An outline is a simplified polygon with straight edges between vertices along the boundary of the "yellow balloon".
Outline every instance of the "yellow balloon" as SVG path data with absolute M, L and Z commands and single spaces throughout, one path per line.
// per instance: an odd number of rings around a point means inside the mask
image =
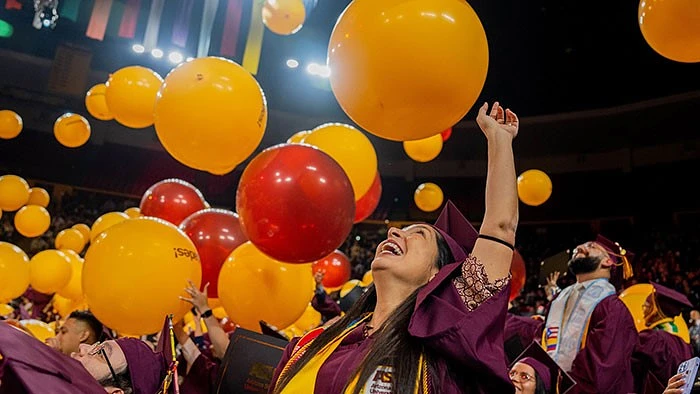
M 86 245 L 86 241 L 82 233 L 76 229 L 72 228 L 70 229 L 65 229 L 59 232 L 55 239 L 55 247 L 56 249 L 73 251 L 80 254 Z
M 552 182 L 548 175 L 540 170 L 533 169 L 523 172 L 517 179 L 517 190 L 520 200 L 524 203 L 531 206 L 539 206 L 548 200 L 552 192 Z
M 653 286 L 650 284 L 636 284 L 622 291 L 619 296 L 621 300 L 629 310 L 634 320 L 637 330 L 641 331 L 647 328 L 646 327 L 643 310 L 643 305 L 647 298 L 653 291 Z M 682 315 L 682 313 L 674 318 L 674 322 L 680 332 L 673 334 L 678 336 L 683 339 L 686 343 L 690 343 L 689 329 Z
M 221 307 L 221 304 L 219 299 L 217 298 L 208 298 L 208 304 L 210 308 L 215 309 Z
M 194 320 L 192 320 L 185 324 L 185 332 L 186 332 L 190 331 L 188 330 L 195 331 L 196 327 Z M 204 319 L 200 319 L 201 326 L 201 330 L 202 334 L 204 334 L 208 333 L 208 328 L 205 323 Z
M 357 286 L 363 286 L 362 282 L 356 279 L 354 279 L 345 283 L 341 288 L 339 294 L 340 298 L 344 297 Z
M 22 295 L 26 290 L 29 285 L 30 279 L 30 269 L 28 256 L 18 247 L 9 243 L 0 241 L 0 302 L 4 303 Z
M 693 63 L 700 62 L 700 4 L 695 0 L 641 0 L 638 9 L 638 22 L 643 36 L 652 49 L 668 59 L 680 62 Z
M 114 117 L 110 111 L 106 101 L 106 84 L 97 84 L 91 88 L 86 94 L 85 101 L 85 105 L 88 112 L 97 119 L 105 121 L 112 120 Z
M 228 315 L 223 307 L 219 306 L 220 307 L 214 307 L 212 310 L 214 317 L 215 317 L 220 320 L 228 316 Z M 211 303 L 210 306 L 211 308 Z
M 74 148 L 82 146 L 89 140 L 91 133 L 91 128 L 89 122 L 83 116 L 72 113 L 66 113 L 57 119 L 54 125 L 54 135 L 58 142 L 67 147 Z
M 418 186 L 414 193 L 414 201 L 419 209 L 425 212 L 431 212 L 437 210 L 442 204 L 444 199 L 444 195 L 440 187 L 433 183 L 427 182 L 429 183 L 424 183 Z
M 58 250 L 45 250 L 33 256 L 30 260 L 30 283 L 33 289 L 41 293 L 50 294 L 57 292 L 66 286 L 71 278 L 72 270 L 69 257 L 63 252 Z
M 291 338 L 300 337 L 306 333 L 297 327 L 293 325 L 290 326 L 286 328 L 287 329 L 282 330 L 283 334 L 287 336 L 287 338 Z
M 0 304 L 0 316 L 6 317 L 13 314 L 15 309 L 10 305 L 8 304 Z
M 80 310 L 87 310 L 88 306 L 84 299 L 75 300 L 71 300 L 56 294 L 53 298 L 53 309 L 64 319 L 68 317 L 73 311 Z
M 86 243 L 89 242 L 90 238 L 90 228 L 88 225 L 81 223 L 72 226 L 71 228 L 74 229 L 78 230 L 83 235 L 86 242 Z
M 281 35 L 290 35 L 296 33 L 302 28 L 306 15 L 306 11 L 302 0 L 266 0 L 263 5 L 262 14 L 262 19 L 265 26 L 274 33 Z
M 371 284 L 373 283 L 373 275 L 371 269 L 364 274 L 361 282 L 362 286 L 367 287 Z
M 46 232 L 50 226 L 51 218 L 49 212 L 44 207 L 36 205 L 28 205 L 21 208 L 15 215 L 14 222 L 15 227 L 19 233 L 28 238 L 38 237 Z
M 303 139 L 311 133 L 311 130 L 303 130 L 305 131 L 300 131 L 291 136 L 287 141 L 287 143 L 302 143 Z
M 28 202 L 30 189 L 28 183 L 22 178 L 15 175 L 5 175 L 0 177 L 0 209 L 9 212 L 18 210 Z
M 17 137 L 21 132 L 23 127 L 23 123 L 22 119 L 18 114 L 13 111 L 9 110 L 0 110 L 0 139 L 11 139 Z
M 168 74 L 158 96 L 155 108 L 155 128 L 159 139 L 165 148 L 176 160 L 189 167 L 218 174 L 226 173 L 248 158 L 260 144 L 267 125 L 267 105 L 264 93 L 253 76 L 238 64 L 226 59 L 215 57 L 205 57 L 181 64 Z
M 20 320 L 19 323 L 22 327 L 30 333 L 37 339 L 42 342 L 45 342 L 47 339 L 55 337 L 56 335 L 55 331 L 49 324 L 39 320 L 33 319 L 27 319 L 25 320 Z
M 443 145 L 442 134 L 436 134 L 436 135 L 423 139 L 411 141 L 404 141 L 403 146 L 404 150 L 409 157 L 415 161 L 420 162 L 428 162 L 436 158 L 441 152 Z
M 292 325 L 298 328 L 303 332 L 307 332 L 321 325 L 321 314 L 317 311 L 309 304 L 304 312 Z
M 201 267 L 196 248 L 186 234 L 173 225 L 163 220 L 150 217 L 143 217 L 124 221 L 115 225 L 96 239 L 87 251 L 83 268 L 82 286 L 88 305 L 97 318 L 107 326 L 121 333 L 132 335 L 144 335 L 160 331 L 166 314 L 174 314 L 174 321 L 178 321 L 191 309 L 191 305 L 180 300 L 178 296 L 189 297 L 184 290 L 189 279 L 199 288 L 201 282 Z
M 287 327 L 302 315 L 313 296 L 313 278 L 310 264 L 289 264 L 277 261 L 263 254 L 250 242 L 246 242 L 233 251 L 222 267 L 219 276 L 219 299 L 231 319 L 243 328 L 260 332 L 259 320 L 263 320 L 276 327 Z
M 141 213 L 140 208 L 136 207 L 132 207 L 127 209 L 123 212 L 130 218 L 137 218 L 141 216 Z
M 359 199 L 367 192 L 374 181 L 377 171 L 377 157 L 376 152 L 371 142 L 362 132 L 351 126 L 338 123 L 327 123 L 316 128 L 301 142 L 317 147 L 330 156 L 342 167 L 350 180 L 354 190 L 355 200 Z
M 90 231 L 90 241 L 95 242 L 96 238 L 102 233 L 111 227 L 130 218 L 125 213 L 119 212 L 108 212 L 101 216 L 94 222 Z
M 78 254 L 72 250 L 62 250 L 69 259 L 71 268 L 71 277 L 67 285 L 57 292 L 57 294 L 68 299 L 75 300 L 83 300 L 82 280 L 83 259 Z
M 47 208 L 50 202 L 50 196 L 48 192 L 44 189 L 39 187 L 34 187 L 29 190 L 29 197 L 26 205 L 38 205 Z
M 151 69 L 139 66 L 129 66 L 112 73 L 106 83 L 105 97 L 107 106 L 117 122 L 131 128 L 144 128 L 152 125 L 154 121 L 154 106 L 158 92 L 163 82 L 163 78 Z
M 401 141 L 422 139 L 442 132 L 463 118 L 479 96 L 487 75 L 488 65 L 488 46 L 485 32 L 477 15 L 467 1 L 449 0 L 356 0 L 351 2 L 339 18 L 332 32 L 328 48 L 328 64 L 331 70 L 330 81 L 333 92 L 343 110 L 359 126 L 371 133 L 390 140 Z

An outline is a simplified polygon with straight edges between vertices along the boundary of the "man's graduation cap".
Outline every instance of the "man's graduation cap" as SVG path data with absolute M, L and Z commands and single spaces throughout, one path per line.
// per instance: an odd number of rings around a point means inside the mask
M 611 259 L 615 264 L 611 270 L 611 274 L 615 272 L 618 267 L 622 269 L 622 278 L 625 280 L 633 276 L 633 269 L 630 260 L 635 255 L 625 249 L 618 243 L 611 240 L 604 236 L 599 234 L 596 238 L 595 242 L 604 248 L 608 253 Z

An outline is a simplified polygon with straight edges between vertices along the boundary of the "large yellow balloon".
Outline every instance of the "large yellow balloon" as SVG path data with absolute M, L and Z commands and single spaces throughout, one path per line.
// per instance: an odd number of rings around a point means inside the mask
M 302 0 L 266 0 L 263 5 L 262 14 L 262 19 L 265 26 L 274 33 L 281 35 L 290 35 L 296 33 L 302 28 L 306 15 L 306 11 Z
M 646 330 L 644 315 L 642 306 L 648 297 L 653 291 L 653 286 L 650 284 L 636 284 L 622 291 L 619 296 L 621 300 L 629 310 L 635 322 L 635 325 L 638 331 Z M 682 314 L 680 314 L 673 319 L 679 331 L 679 333 L 673 333 L 683 339 L 686 343 L 690 343 L 689 330 Z
M 302 143 L 303 139 L 311 133 L 311 130 L 304 130 L 296 133 L 290 137 L 287 141 L 287 143 Z
M 82 282 L 82 270 L 84 261 L 77 253 L 72 250 L 62 250 L 69 259 L 71 267 L 71 277 L 67 285 L 57 292 L 57 294 L 68 299 L 76 301 L 83 299 Z
M 26 237 L 30 238 L 37 237 L 45 233 L 49 229 L 51 218 L 49 212 L 44 207 L 36 205 L 28 205 L 21 208 L 16 214 L 14 218 L 15 227 L 19 233 Z
M 82 146 L 89 140 L 91 133 L 91 128 L 89 122 L 83 116 L 72 113 L 66 113 L 57 119 L 54 125 L 54 135 L 58 142 L 67 147 L 74 148 Z
M 106 84 L 106 90 L 105 94 L 107 106 L 117 122 L 131 128 L 146 128 L 154 123 L 154 106 L 158 92 L 163 82 L 162 77 L 152 70 L 141 66 L 130 66 L 121 69 L 111 74 Z
M 418 186 L 414 193 L 414 201 L 418 208 L 426 212 L 431 212 L 437 210 L 442 204 L 444 199 L 444 195 L 440 187 L 433 183 L 427 182 L 429 183 L 424 183 Z
M 246 242 L 233 251 L 222 267 L 219 276 L 219 299 L 231 319 L 243 328 L 260 332 L 259 320 L 263 320 L 276 327 L 287 327 L 298 319 L 304 312 L 313 295 L 313 278 L 310 264 L 289 264 L 280 262 L 263 254 L 250 242 Z
M 307 332 L 321 325 L 321 314 L 313 308 L 311 304 L 308 304 L 304 312 L 292 325 L 293 326 L 298 328 L 303 332 Z
M 331 36 L 328 49 L 328 64 L 331 70 L 330 79 L 332 90 L 340 105 L 349 117 L 365 130 L 382 138 L 399 141 L 422 139 L 442 132 L 462 119 L 478 98 L 486 78 L 488 67 L 488 47 L 485 32 L 477 15 L 465 0 L 356 0 L 351 2 L 338 19 Z
M 130 218 L 125 213 L 119 212 L 109 212 L 102 215 L 94 222 L 90 231 L 90 241 L 94 242 L 97 237 L 102 233 L 111 227 Z
M 81 223 L 72 226 L 72 228 L 78 230 L 83 236 L 87 244 L 88 241 L 89 243 L 90 237 L 90 228 L 88 225 Z
M 30 333 L 37 339 L 42 342 L 44 342 L 48 339 L 56 336 L 55 330 L 49 324 L 39 320 L 33 319 L 28 319 L 24 320 L 20 320 L 19 323 L 22 327 Z
M 56 312 L 64 319 L 68 317 L 71 312 L 78 310 L 87 310 L 88 306 L 84 299 L 75 300 L 71 300 L 56 294 L 53 298 L 53 307 Z
M 404 141 L 403 146 L 404 150 L 409 157 L 415 161 L 420 162 L 428 162 L 436 158 L 441 152 L 443 145 L 443 141 L 441 133 L 424 139 L 410 141 Z
M 123 212 L 130 218 L 137 218 L 141 216 L 140 208 L 138 207 L 131 207 L 127 209 Z
M 82 233 L 76 229 L 72 228 L 70 229 L 65 229 L 59 232 L 55 239 L 55 249 L 65 250 L 64 249 L 73 251 L 77 253 L 81 253 L 87 243 Z
M 371 269 L 364 274 L 362 279 L 361 284 L 363 287 L 367 287 L 371 284 L 373 283 L 373 275 Z
M 261 142 L 267 123 L 267 103 L 262 90 L 253 76 L 239 65 L 229 60 L 216 57 L 205 57 L 181 64 L 168 74 L 158 96 L 155 108 L 155 128 L 160 141 L 168 152 L 178 161 L 193 168 L 218 174 L 231 170 L 250 156 Z
M 97 119 L 105 121 L 112 120 L 114 117 L 110 111 L 106 101 L 106 84 L 97 84 L 90 89 L 86 94 L 85 101 L 85 105 L 88 112 Z
M 9 110 L 0 110 L 0 139 L 11 139 L 17 137 L 21 132 L 23 127 L 23 123 L 22 119 L 18 114 L 13 111 Z
M 30 283 L 33 289 L 41 293 L 48 294 L 54 293 L 60 290 L 66 286 L 71 279 L 72 270 L 69 257 L 64 252 L 57 250 L 45 250 L 33 256 L 30 261 Z
M 39 187 L 34 187 L 29 190 L 29 196 L 28 200 L 26 204 L 29 205 L 37 205 L 42 207 L 47 208 L 50 202 L 50 196 L 48 192 L 44 189 Z
M 316 147 L 331 156 L 342 167 L 351 182 L 355 196 L 355 200 L 359 199 L 367 192 L 374 181 L 377 171 L 377 157 L 375 149 L 369 139 L 360 131 L 349 125 L 337 123 L 327 123 L 316 128 L 301 141 Z
M 184 290 L 189 279 L 199 288 L 201 281 L 201 267 L 196 248 L 186 234 L 173 225 L 163 220 L 150 217 L 143 217 L 124 221 L 115 225 L 96 239 L 87 251 L 83 268 L 82 288 L 90 309 L 101 322 L 121 333 L 132 335 L 142 335 L 158 332 L 162 327 L 164 317 L 172 312 L 176 321 L 180 320 L 191 307 L 188 303 L 181 301 L 178 296 L 188 297 Z
M 5 175 L 0 177 L 0 209 L 8 212 L 17 210 L 26 204 L 29 198 L 29 191 L 30 189 L 28 183 L 21 177 L 14 175 Z
M 552 182 L 548 175 L 540 170 L 533 169 L 523 172 L 517 179 L 517 190 L 520 200 L 524 203 L 531 206 L 539 206 L 548 200 L 552 192 Z
M 638 22 L 643 36 L 652 49 L 663 56 L 674 61 L 690 63 L 700 62 L 700 3 L 696 0 L 641 0 L 638 9 Z
M 29 257 L 18 247 L 9 243 L 0 241 L 0 303 L 4 303 L 22 295 L 29 285 L 30 277 Z

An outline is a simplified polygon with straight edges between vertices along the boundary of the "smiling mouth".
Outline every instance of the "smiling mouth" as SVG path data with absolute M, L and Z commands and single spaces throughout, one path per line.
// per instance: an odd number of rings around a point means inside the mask
M 404 253 L 400 247 L 396 242 L 392 241 L 386 241 L 381 247 L 380 254 L 390 254 L 396 256 L 400 256 L 404 254 Z

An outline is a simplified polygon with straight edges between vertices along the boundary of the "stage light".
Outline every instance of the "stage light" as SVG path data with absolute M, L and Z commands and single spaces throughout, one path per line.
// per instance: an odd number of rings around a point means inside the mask
M 161 49 L 156 48 L 152 50 L 151 53 L 152 56 L 159 59 L 162 58 L 164 53 L 163 52 Z
M 293 69 L 298 67 L 299 66 L 299 62 L 297 60 L 293 59 L 288 59 L 286 62 L 287 67 L 291 68 Z
M 145 49 L 143 45 L 138 44 L 134 44 L 132 47 L 132 49 L 135 53 L 139 53 L 140 54 L 145 52 Z
M 174 51 L 169 54 L 168 58 L 172 63 L 177 64 L 181 63 L 183 60 L 183 56 L 181 53 Z

